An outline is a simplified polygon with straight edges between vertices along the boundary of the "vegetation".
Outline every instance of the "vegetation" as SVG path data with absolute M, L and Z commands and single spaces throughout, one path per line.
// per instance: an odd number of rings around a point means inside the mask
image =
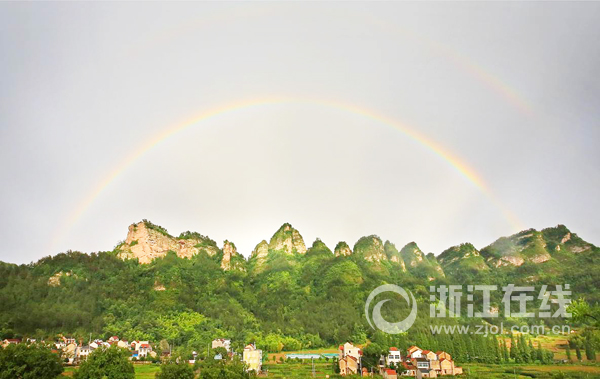
M 346 341 L 369 345 L 366 356 L 375 357 L 378 352 L 392 345 L 404 349 L 414 343 L 432 350 L 446 350 L 460 363 L 494 364 L 499 363 L 522 364 L 544 363 L 554 360 L 548 347 L 522 335 L 492 337 L 431 334 L 430 325 L 491 325 L 503 322 L 505 326 L 528 324 L 556 325 L 567 321 L 559 318 L 514 319 L 502 317 L 485 320 L 466 318 L 468 301 L 461 304 L 462 318 L 429 318 L 430 286 L 457 284 L 533 285 L 538 292 L 541 284 L 570 283 L 574 298 L 584 292 L 588 300 L 575 302 L 573 312 L 579 332 L 568 341 L 572 359 L 582 360 L 600 350 L 596 319 L 600 318 L 597 303 L 600 298 L 600 268 L 597 249 L 559 226 L 559 230 L 527 231 L 501 241 L 476 256 L 472 245 L 466 244 L 449 251 L 446 260 L 424 255 L 414 242 L 398 251 L 394 245 L 375 236 L 361 239 L 354 249 L 360 253 L 337 258 L 321 240 L 315 241 L 305 254 L 288 254 L 272 249 L 262 262 L 240 260 L 244 270 L 223 271 L 220 266 L 222 251 L 212 256 L 201 253 L 189 259 L 183 259 L 172 253 L 143 266 L 134 260 L 120 260 L 116 251 L 87 254 L 68 252 L 27 265 L 0 264 L 0 338 L 26 337 L 53 340 L 59 333 L 87 340 L 90 334 L 105 339 L 113 335 L 130 340 L 164 341 L 162 349 L 173 347 L 174 356 L 190 359 L 192 351 L 207 355 L 206 347 L 213 338 L 231 338 L 235 350 L 240 351 L 245 343 L 256 342 L 258 348 L 274 353 L 335 346 Z M 384 283 L 397 284 L 410 291 L 418 301 L 419 317 L 407 334 L 386 335 L 371 328 L 364 315 L 365 300 L 373 289 Z M 478 269 L 469 262 L 472 257 L 483 259 L 485 251 L 493 259 L 518 252 L 516 247 L 537 251 L 540 237 L 547 246 L 544 251 L 552 257 L 544 263 L 526 262 L 518 267 L 506 265 L 497 267 L 484 262 L 486 269 Z M 394 297 L 381 308 L 385 320 L 398 321 L 410 311 L 404 299 Z M 373 240 L 382 256 L 402 256 L 398 261 L 385 260 L 369 262 L 362 257 L 373 252 Z M 178 237 L 197 239 L 217 249 L 215 242 L 197 233 L 187 232 Z M 74 273 L 61 277 L 59 286 L 48 286 L 49 278 L 60 272 Z M 502 290 L 492 294 L 492 306 L 502 306 Z M 275 236 L 296 238 L 292 230 L 282 228 Z M 529 306 L 535 308 L 542 304 L 536 293 Z M 207 374 L 232 368 L 205 367 Z M 482 301 L 476 293 L 473 303 L 477 306 Z M 402 260 L 406 263 L 407 272 L 402 269 Z M 155 229 L 165 229 L 149 223 Z
M 114 345 L 109 348 L 101 347 L 93 351 L 81 365 L 74 375 L 74 379 L 96 379 L 100 378 L 123 379 L 131 379 L 135 378 L 135 371 L 133 366 L 129 359 L 130 355 L 129 351 L 117 347 Z
M 63 372 L 61 360 L 58 354 L 52 352 L 50 347 L 37 344 L 28 345 L 24 344 L 10 344 L 4 349 L 0 347 L 0 379 L 54 379 Z
M 171 362 L 163 363 L 160 367 L 160 372 L 156 373 L 156 379 L 194 379 L 195 375 L 194 371 L 192 367 L 186 363 Z

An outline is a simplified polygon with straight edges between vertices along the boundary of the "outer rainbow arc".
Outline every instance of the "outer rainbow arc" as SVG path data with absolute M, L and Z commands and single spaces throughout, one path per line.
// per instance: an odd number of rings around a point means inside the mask
M 265 106 L 279 104 L 308 104 L 333 108 L 341 110 L 368 118 L 398 130 L 408 137 L 422 145 L 449 164 L 465 178 L 483 192 L 500 210 L 511 226 L 517 230 L 522 229 L 522 225 L 515 215 L 497 199 L 473 169 L 445 150 L 437 143 L 404 124 L 375 113 L 368 109 L 337 102 L 287 98 L 277 98 L 273 97 L 250 100 L 246 100 L 223 106 L 204 112 L 197 116 L 167 129 L 150 139 L 131 154 L 117 167 L 111 171 L 87 197 L 80 204 L 70 216 L 66 224 L 61 229 L 63 233 L 57 233 L 52 246 L 56 245 L 60 240 L 77 222 L 107 187 L 134 163 L 161 142 L 186 129 L 204 121 L 223 114 L 256 106 Z

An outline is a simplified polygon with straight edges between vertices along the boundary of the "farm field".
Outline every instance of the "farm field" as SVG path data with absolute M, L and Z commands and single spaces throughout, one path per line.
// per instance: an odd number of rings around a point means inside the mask
M 136 379 L 146 379 L 155 378 L 155 374 L 159 371 L 159 366 L 154 364 L 149 364 L 145 365 L 134 365 L 135 369 Z M 62 376 L 72 377 L 77 368 L 71 367 L 67 367 L 64 372 Z
M 465 374 L 463 377 L 468 378 L 515 379 L 536 378 L 542 379 L 575 378 L 600 378 L 600 366 L 596 365 L 574 364 L 576 365 L 496 365 L 464 364 Z
M 577 364 L 553 365 L 498 365 L 464 364 L 465 373 L 462 378 L 519 379 L 536 378 L 543 379 L 574 378 L 572 379 L 600 378 L 600 365 Z M 312 366 L 310 362 L 285 362 L 283 363 L 269 363 L 264 366 L 265 370 L 259 377 L 265 377 L 277 379 L 297 379 L 312 378 Z M 330 378 L 342 378 L 334 373 L 331 362 L 315 362 L 315 378 L 325 378 L 328 374 Z M 159 369 L 158 365 L 135 365 L 136 379 L 147 379 L 154 378 Z M 68 367 L 62 376 L 71 377 L 76 368 Z

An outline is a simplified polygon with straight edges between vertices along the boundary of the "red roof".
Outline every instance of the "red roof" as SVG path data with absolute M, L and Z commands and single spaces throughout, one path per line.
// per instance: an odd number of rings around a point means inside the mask
M 343 350 L 343 345 L 339 345 L 339 349 L 342 350 Z
M 411 364 L 407 364 L 406 362 L 402 362 L 402 366 L 403 365 L 405 369 L 410 370 L 415 369 L 415 367 Z
M 141 346 L 139 347 L 144 348 L 150 348 L 150 345 L 148 344 L 141 344 Z
M 397 374 L 395 370 L 393 369 L 387 369 L 386 371 L 388 375 L 395 375 Z
M 427 354 L 431 352 L 432 351 L 427 350 L 423 350 L 422 352 L 423 354 Z
M 399 350 L 395 347 L 390 347 L 390 349 L 388 350 L 393 351 L 397 351 Z

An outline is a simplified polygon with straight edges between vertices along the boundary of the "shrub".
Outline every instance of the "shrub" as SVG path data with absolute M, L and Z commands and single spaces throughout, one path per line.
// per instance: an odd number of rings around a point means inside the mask
M 99 378 L 122 379 L 135 379 L 135 373 L 133 365 L 129 360 L 130 352 L 114 345 L 109 348 L 102 347 L 95 350 L 88 356 L 87 360 L 82 363 L 79 370 L 74 375 L 74 379 L 95 379 Z
M 179 364 L 175 362 L 168 362 L 161 365 L 160 368 L 160 372 L 156 373 L 156 379 L 194 379 L 194 371 L 192 367 L 186 363 Z
M 63 372 L 61 360 L 58 354 L 53 353 L 50 347 L 36 344 L 29 345 L 23 344 L 10 344 L 4 349 L 0 347 L 0 379 L 54 379 Z

